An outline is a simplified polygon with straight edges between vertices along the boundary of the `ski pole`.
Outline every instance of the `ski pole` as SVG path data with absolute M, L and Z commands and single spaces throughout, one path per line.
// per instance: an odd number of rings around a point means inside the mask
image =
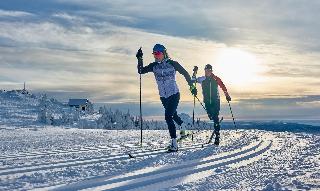
M 196 87 L 197 80 L 196 77 L 198 69 L 198 67 L 196 66 L 194 66 L 192 78 L 196 79 L 195 80 L 194 85 Z M 195 101 L 195 96 L 194 94 L 194 98 L 193 111 L 193 127 L 194 129 L 195 117 L 195 105 L 196 99 Z M 192 133 L 192 142 L 194 140 L 193 131 Z
M 194 127 L 194 123 L 195 119 L 194 120 L 195 114 L 195 100 L 196 102 L 195 97 L 194 95 L 194 100 L 193 104 L 194 102 L 193 107 L 193 125 Z
M 230 112 L 231 110 L 231 116 L 232 114 L 233 122 L 236 129 L 236 127 L 235 121 L 234 117 L 231 106 L 229 101 L 228 101 Z
M 140 75 L 140 126 L 141 134 L 140 132 L 141 136 L 141 140 L 140 141 L 142 147 L 142 139 L 143 141 L 142 135 L 143 137 L 142 132 L 142 85 L 141 80 L 142 82 L 141 77 L 141 72 Z
M 196 79 L 195 80 L 194 85 L 195 83 L 195 87 L 197 82 L 196 77 L 198 69 L 198 67 L 196 66 L 194 66 L 192 78 Z M 196 99 L 195 101 L 195 97 L 194 95 L 194 99 L 193 112 L 193 125 L 194 127 L 195 118 L 194 120 L 195 116 L 195 105 Z
M 140 140 L 141 146 L 142 148 L 143 135 L 142 124 L 143 126 L 142 117 L 142 81 L 141 68 L 139 68 L 140 80 L 140 131 L 141 129 L 140 133 L 140 137 L 141 138 Z M 142 55 L 143 55 L 141 47 L 140 47 L 139 52 L 140 50 Z
M 204 109 L 206 111 L 208 110 L 206 108 L 197 96 L 194 97 L 197 98 L 197 99 L 201 105 Z

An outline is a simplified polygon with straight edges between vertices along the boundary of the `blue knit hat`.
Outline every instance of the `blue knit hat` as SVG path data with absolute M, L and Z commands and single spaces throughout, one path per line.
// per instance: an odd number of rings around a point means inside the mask
M 159 44 L 156 44 L 153 48 L 153 52 L 159 51 L 163 53 L 165 53 L 166 49 L 163 45 Z

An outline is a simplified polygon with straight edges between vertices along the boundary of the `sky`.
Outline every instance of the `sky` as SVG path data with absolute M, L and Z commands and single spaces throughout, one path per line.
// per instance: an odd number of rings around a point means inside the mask
M 72 0 L 12 0 L 0 2 L 0 89 L 21 89 L 24 81 L 30 91 L 45 93 L 62 101 L 66 101 L 70 98 L 88 98 L 98 106 L 105 105 L 138 114 L 139 106 L 139 75 L 137 74 L 135 53 L 140 46 L 144 52 L 144 61 L 146 65 L 154 61 L 151 48 L 157 43 L 165 45 L 172 60 L 178 61 L 191 75 L 194 65 L 199 67 L 198 76 L 204 75 L 203 67 L 207 64 L 213 65 L 213 72 L 222 79 L 232 97 L 231 106 L 236 119 L 276 119 L 319 119 L 320 113 L 320 19 L 320 2 L 316 0 L 277 0 L 259 1 L 252 0 L 244 1 L 231 0 L 223 1 L 179 1 L 175 2 L 167 0 L 160 1 L 117 1 L 95 0 L 88 1 Z M 164 114 L 153 73 L 142 75 L 143 115 L 147 118 L 162 119 Z M 181 98 L 178 111 L 192 115 L 193 100 L 184 77 L 177 73 L 177 82 L 181 92 Z M 221 114 L 227 119 L 231 119 L 229 107 L 221 91 Z M 200 104 L 196 103 L 196 116 L 206 119 L 206 115 Z M 199 98 L 202 99 L 201 88 L 198 84 Z

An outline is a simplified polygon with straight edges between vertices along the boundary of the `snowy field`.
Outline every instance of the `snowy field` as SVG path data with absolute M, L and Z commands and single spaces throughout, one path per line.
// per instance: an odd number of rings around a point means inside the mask
M 0 92 L 0 190 L 140 190 L 172 190 L 176 191 L 187 190 L 203 191 L 208 190 L 320 190 L 320 135 L 318 127 L 306 126 L 279 122 L 265 123 L 237 123 L 245 129 L 226 129 L 227 122 L 222 123 L 222 138 L 220 146 L 206 145 L 211 132 L 206 130 L 195 131 L 194 142 L 190 140 L 180 144 L 180 150 L 176 153 L 164 153 L 169 139 L 168 130 L 144 130 L 144 143 L 141 147 L 138 143 L 140 139 L 140 130 L 129 130 L 130 115 L 117 112 L 105 111 L 101 114 L 78 116 L 75 112 L 59 102 L 30 94 L 25 95 L 18 92 Z M 84 124 L 102 124 L 103 129 L 80 129 Z M 64 125 L 47 125 L 53 116 L 64 116 L 58 121 Z M 43 124 L 39 119 L 39 115 L 45 118 Z M 109 130 L 116 128 L 127 128 L 127 130 Z M 112 120 L 116 121 L 118 126 L 114 126 Z M 85 122 L 78 125 L 81 120 Z M 134 157 L 130 159 L 129 154 Z
M 168 131 L 144 131 L 144 139 L 145 143 L 142 148 L 136 144 L 139 140 L 139 131 L 131 130 L 94 130 L 57 127 L 29 128 L 15 128 L 2 126 L 0 132 L 0 147 L 1 151 L 0 162 L 0 190 L 26 190 L 30 189 L 49 190 L 79 190 L 83 189 L 98 190 L 214 190 L 320 190 L 320 136 L 314 134 L 270 132 L 257 130 L 228 130 L 222 131 L 222 141 L 221 146 L 201 145 L 207 138 L 210 132 L 204 131 L 196 135 L 194 141 L 182 143 L 178 153 L 164 153 L 163 147 L 167 145 Z M 132 154 L 136 158 L 129 158 L 128 153 Z

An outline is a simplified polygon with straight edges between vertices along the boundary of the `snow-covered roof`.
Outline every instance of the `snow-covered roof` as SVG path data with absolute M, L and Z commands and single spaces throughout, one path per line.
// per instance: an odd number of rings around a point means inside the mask
M 87 99 L 69 99 L 68 105 L 73 106 L 85 105 L 90 101 Z

